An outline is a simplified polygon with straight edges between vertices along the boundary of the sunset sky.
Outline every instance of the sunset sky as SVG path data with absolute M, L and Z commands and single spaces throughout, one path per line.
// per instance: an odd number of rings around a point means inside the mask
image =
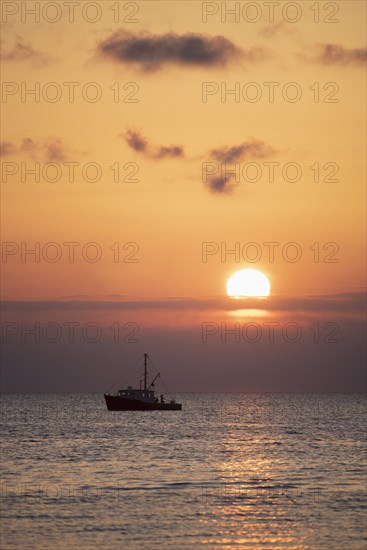
M 363 391 L 364 383 L 363 306 L 365 302 L 365 112 L 366 5 L 362 1 L 319 2 L 319 15 L 308 1 L 294 2 L 298 9 L 274 7 L 274 22 L 264 1 L 245 11 L 246 2 L 97 2 L 85 12 L 80 1 L 71 15 L 62 1 L 36 15 L 26 14 L 35 2 L 3 2 L 1 159 L 2 163 L 2 270 L 4 391 L 101 391 L 142 353 L 149 352 L 175 391 Z M 258 269 L 270 279 L 271 293 L 267 299 L 231 299 L 226 296 L 226 281 L 235 271 L 245 268 Z M 255 343 L 227 335 L 222 342 L 222 323 L 229 329 L 254 321 L 264 332 Z M 77 331 L 73 344 L 63 323 L 96 324 L 103 330 L 101 339 L 93 344 Z M 264 321 L 274 322 L 280 333 L 288 322 L 303 328 L 299 341 L 291 342 L 282 334 L 271 343 Z M 109 325 L 137 327 L 136 341 L 114 343 Z M 58 342 L 41 332 L 49 322 L 63 328 Z M 40 323 L 40 342 L 21 331 Z M 234 175 L 221 176 L 221 169 L 238 170 L 238 182 Z M 222 10 L 237 5 L 240 11 L 232 16 Z M 335 342 L 326 340 L 334 329 L 338 332 Z M 40 169 L 39 180 L 27 170 Z

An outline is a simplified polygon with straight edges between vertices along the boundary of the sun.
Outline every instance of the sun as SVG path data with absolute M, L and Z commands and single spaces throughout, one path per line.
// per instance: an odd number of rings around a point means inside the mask
M 270 291 L 270 283 L 267 277 L 259 271 L 252 269 L 244 269 L 234 273 L 228 280 L 226 288 L 228 296 L 237 298 L 244 297 L 265 297 L 269 295 Z

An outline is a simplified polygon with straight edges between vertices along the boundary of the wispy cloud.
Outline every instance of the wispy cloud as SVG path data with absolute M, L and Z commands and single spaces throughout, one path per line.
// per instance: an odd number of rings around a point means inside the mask
M 53 137 L 48 138 L 42 142 L 38 142 L 29 137 L 25 137 L 19 145 L 9 142 L 3 141 L 5 142 L 0 143 L 0 157 L 10 156 L 24 154 L 28 155 L 33 159 L 43 159 L 48 162 L 62 162 L 68 159 L 72 153 L 64 143 L 61 138 Z
M 137 130 L 128 129 L 125 133 L 120 134 L 119 137 L 123 137 L 130 148 L 136 152 L 152 159 L 159 160 L 166 158 L 180 158 L 184 157 L 184 150 L 182 146 L 173 145 L 167 146 L 160 146 L 156 147 L 149 143 L 147 139 Z
M 253 139 L 234 146 L 228 146 L 210 150 L 210 158 L 221 163 L 233 163 L 241 160 L 266 158 L 267 156 L 275 153 L 274 149 L 260 140 Z M 225 172 L 225 174 L 219 176 L 216 174 L 208 175 L 206 183 L 207 188 L 212 192 L 218 194 L 227 194 L 232 192 L 235 186 L 235 174 L 232 172 Z
M 294 28 L 293 24 L 291 24 L 281 20 L 281 21 L 270 23 L 262 29 L 259 33 L 262 36 L 266 38 L 272 38 L 274 35 L 282 33 L 286 34 L 290 34 L 294 33 L 296 29 Z
M 6 49 L 2 46 L 1 59 L 4 62 L 21 62 L 23 61 L 32 62 L 37 65 L 45 65 L 50 62 L 50 58 L 46 55 L 29 44 L 23 42 L 22 38 L 18 38 L 15 43 L 10 49 Z
M 253 140 L 234 146 L 215 149 L 211 150 L 210 154 L 212 158 L 221 162 L 233 162 L 250 158 L 263 158 L 270 154 L 275 152 L 274 149 L 267 145 L 262 141 L 254 139 Z
M 156 153 L 156 154 L 155 158 L 159 159 L 166 158 L 184 157 L 184 152 L 182 147 L 180 146 L 161 146 Z
M 47 160 L 51 162 L 61 162 L 67 159 L 69 155 L 68 151 L 64 144 L 60 138 L 54 138 L 44 144 L 44 149 Z
M 309 56 L 303 56 L 306 60 L 324 65 L 341 65 L 339 66 L 357 65 L 361 66 L 365 64 L 367 57 L 367 52 L 366 48 L 346 48 L 340 45 L 334 44 L 321 44 L 316 46 Z
M 241 59 L 249 61 L 256 61 L 262 59 L 266 53 L 260 48 L 255 48 L 245 51 L 223 36 L 213 36 L 190 33 L 179 35 L 175 33 L 169 33 L 158 35 L 147 33 L 136 34 L 120 29 L 98 45 L 98 51 L 102 56 L 123 64 L 134 64 L 139 66 L 142 70 L 147 72 L 157 70 L 168 64 L 193 67 L 225 67 L 229 62 Z
M 11 155 L 16 153 L 17 151 L 17 149 L 13 143 L 3 141 L 5 142 L 0 142 L 0 157 L 10 156 Z

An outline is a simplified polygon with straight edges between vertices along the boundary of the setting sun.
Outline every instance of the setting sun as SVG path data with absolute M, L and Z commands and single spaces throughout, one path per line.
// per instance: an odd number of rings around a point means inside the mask
M 270 291 L 270 283 L 266 276 L 262 273 L 253 269 L 244 269 L 234 273 L 227 281 L 227 287 L 226 287 L 228 296 L 237 298 L 242 297 L 264 297 L 269 295 Z

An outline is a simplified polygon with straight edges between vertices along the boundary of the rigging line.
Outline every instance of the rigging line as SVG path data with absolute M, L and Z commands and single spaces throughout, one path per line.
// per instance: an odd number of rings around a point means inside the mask
M 161 375 L 159 378 L 164 390 L 164 393 L 166 393 L 170 395 L 171 399 L 174 397 L 169 390 L 162 377 Z M 152 365 L 155 369 L 158 373 L 159 372 L 157 368 L 153 362 L 150 358 L 148 355 L 148 357 Z
M 125 372 L 121 374 L 121 379 L 123 376 L 127 378 L 133 372 L 139 367 L 139 363 L 141 360 L 143 356 L 140 356 Z
M 139 362 L 142 358 L 144 356 L 140 356 L 139 359 L 134 362 L 133 365 L 128 368 L 124 373 L 120 374 L 118 378 L 111 384 L 105 392 L 106 393 L 113 387 L 114 387 L 117 382 L 120 382 L 120 386 L 122 383 L 122 378 L 124 377 L 128 377 L 128 373 L 129 375 L 131 371 L 137 367 Z
M 148 359 L 150 363 L 155 371 L 156 374 L 160 374 L 159 370 L 157 368 L 153 362 L 149 355 L 148 354 Z M 161 379 L 162 379 L 161 375 L 160 378 Z

